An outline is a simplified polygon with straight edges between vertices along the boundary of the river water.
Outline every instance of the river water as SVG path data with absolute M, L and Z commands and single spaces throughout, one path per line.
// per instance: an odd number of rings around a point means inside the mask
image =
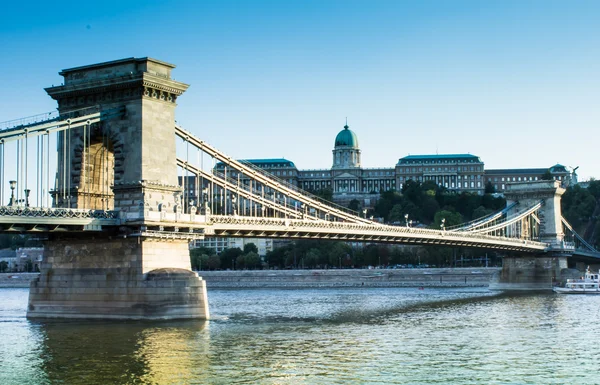
M 328 289 L 295 289 L 209 290 L 211 321 L 161 322 L 93 322 L 69 321 L 36 322 L 25 319 L 28 289 L 0 289 L 0 384 L 387 384 L 600 384 L 600 350 L 598 346 L 600 296 L 562 296 L 549 293 L 514 296 L 492 292 L 486 289 L 334 288 Z

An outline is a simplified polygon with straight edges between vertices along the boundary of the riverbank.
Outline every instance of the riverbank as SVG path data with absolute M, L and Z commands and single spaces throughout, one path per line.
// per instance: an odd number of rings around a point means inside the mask
M 203 271 L 199 273 L 206 282 L 208 288 L 306 288 L 329 287 L 480 287 L 486 287 L 497 278 L 501 268 L 430 268 L 428 269 L 341 269 L 319 270 L 262 270 L 214 271 Z M 0 288 L 6 288 L 29 287 L 30 282 L 37 277 L 39 273 L 2 273 L 0 277 Z
M 329 287 L 467 287 L 487 287 L 499 274 L 501 268 L 430 268 L 428 269 L 341 269 L 319 270 L 281 270 L 231 271 L 204 271 L 200 274 L 206 281 L 208 288 L 306 288 Z

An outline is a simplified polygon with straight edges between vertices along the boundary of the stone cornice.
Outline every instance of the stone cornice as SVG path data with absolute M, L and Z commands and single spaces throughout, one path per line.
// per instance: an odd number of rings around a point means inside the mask
M 143 181 L 132 182 L 116 183 L 113 187 L 113 191 L 134 190 L 144 189 L 148 189 L 156 191 L 181 192 L 182 191 L 182 187 L 178 185 L 172 185 L 164 184 L 159 182 L 153 181 L 141 180 Z
M 54 100 L 61 100 L 67 98 L 84 96 L 109 92 L 127 89 L 138 89 L 151 88 L 160 91 L 172 94 L 176 97 L 186 91 L 189 85 L 184 83 L 168 79 L 147 73 L 139 75 L 128 75 L 105 79 L 74 85 L 64 85 L 45 88 L 45 90 Z

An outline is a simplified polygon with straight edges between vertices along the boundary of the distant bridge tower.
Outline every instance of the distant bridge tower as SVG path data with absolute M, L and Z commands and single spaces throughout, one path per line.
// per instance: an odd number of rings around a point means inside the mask
M 508 205 L 518 202 L 508 213 L 509 217 L 537 204 L 541 201 L 542 205 L 534 216 L 539 220 L 539 240 L 549 245 L 547 251 L 538 255 L 531 255 L 509 254 L 503 257 L 503 266 L 498 287 L 505 289 L 548 289 L 554 279 L 560 276 L 561 270 L 567 268 L 567 257 L 571 255 L 572 251 L 565 247 L 561 207 L 561 197 L 565 191 L 558 181 L 535 181 L 509 184 L 505 195 Z
M 134 231 L 145 225 L 144 211 L 179 211 L 181 194 L 177 181 L 176 144 L 174 130 L 176 100 L 189 86 L 171 79 L 173 65 L 149 58 L 129 58 L 63 70 L 64 85 L 47 88 L 48 94 L 58 102 L 60 113 L 85 115 L 93 111 L 107 112 L 122 109 L 122 118 L 109 120 L 62 132 L 58 143 L 58 169 L 53 204 L 58 207 L 119 210 L 123 226 L 110 232 L 59 235 L 53 232 L 45 244 L 45 258 L 39 280 L 32 284 L 28 317 L 104 318 L 208 318 L 205 284 L 191 269 L 187 239 L 178 236 L 168 240 Z

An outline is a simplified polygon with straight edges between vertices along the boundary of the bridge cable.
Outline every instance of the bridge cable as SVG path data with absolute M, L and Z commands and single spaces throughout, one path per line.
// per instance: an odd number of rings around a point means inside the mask
M 46 171 L 47 175 L 46 176 L 46 184 L 47 182 L 46 189 L 46 206 L 50 208 L 50 197 L 49 193 L 50 189 L 49 184 L 50 183 L 49 172 L 50 166 L 49 168 L 50 148 L 50 135 L 49 131 L 46 132 L 47 142 L 47 152 L 46 150 L 47 161 L 46 166 L 47 164 Z
M 4 141 L 0 139 L 0 151 L 1 155 L 0 160 L 0 201 L 4 206 L 4 153 Z

